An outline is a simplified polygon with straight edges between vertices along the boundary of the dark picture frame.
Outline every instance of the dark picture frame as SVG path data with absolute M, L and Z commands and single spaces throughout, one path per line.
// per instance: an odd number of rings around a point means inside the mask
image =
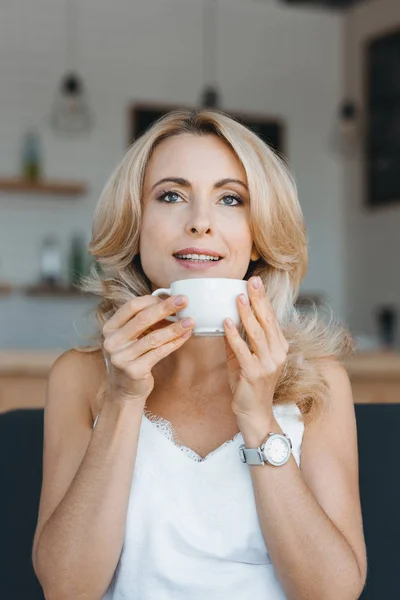
M 365 103 L 365 160 L 366 204 L 370 209 L 394 204 L 400 201 L 400 26 L 368 40 L 364 47 Z
M 285 126 L 283 120 L 279 118 L 260 116 L 255 114 L 230 112 L 225 110 L 223 111 L 248 127 L 260 137 L 281 156 L 285 156 Z M 193 110 L 193 107 L 147 103 L 138 103 L 132 105 L 129 110 L 129 138 L 128 143 L 130 144 L 146 131 L 154 122 L 169 112 L 182 109 Z

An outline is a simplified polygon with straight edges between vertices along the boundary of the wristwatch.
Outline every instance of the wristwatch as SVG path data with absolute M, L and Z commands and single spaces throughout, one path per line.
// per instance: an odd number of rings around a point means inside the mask
M 242 462 L 251 465 L 262 465 L 266 464 L 274 466 L 282 466 L 287 463 L 291 455 L 292 445 L 291 441 L 287 434 L 275 433 L 269 433 L 267 439 L 257 448 L 246 448 L 245 444 L 242 444 L 239 448 L 239 454 Z

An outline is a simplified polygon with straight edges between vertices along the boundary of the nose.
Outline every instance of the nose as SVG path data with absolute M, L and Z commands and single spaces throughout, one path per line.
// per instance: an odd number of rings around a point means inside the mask
M 204 234 L 210 234 L 212 231 L 212 227 L 210 211 L 208 208 L 199 206 L 192 206 L 187 221 L 186 228 L 186 232 L 192 234 L 196 234 L 200 236 Z

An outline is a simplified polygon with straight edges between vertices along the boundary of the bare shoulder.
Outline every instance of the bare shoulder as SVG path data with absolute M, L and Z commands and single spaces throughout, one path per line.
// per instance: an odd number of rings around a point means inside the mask
M 69 390 L 68 396 L 71 400 L 75 397 L 85 404 L 81 409 L 86 409 L 92 420 L 98 414 L 100 407 L 99 393 L 101 384 L 104 380 L 106 370 L 101 350 L 97 350 L 88 352 L 75 349 L 70 349 L 59 356 L 53 364 L 50 371 L 48 379 L 48 391 L 47 398 L 48 402 L 51 398 L 59 398 L 63 396 L 57 393 L 49 393 L 53 391 Z
M 325 381 L 328 389 L 327 397 L 321 408 L 316 415 L 307 425 L 307 429 L 313 430 L 319 427 L 324 423 L 326 427 L 333 419 L 338 418 L 345 413 L 350 414 L 354 413 L 354 404 L 350 379 L 346 369 L 339 361 L 331 359 L 325 359 L 319 361 L 318 369 Z
M 333 452 L 339 445 L 343 451 L 343 439 L 352 444 L 352 454 L 356 449 L 356 425 L 354 403 L 350 378 L 344 366 L 338 361 L 331 359 L 324 359 L 319 362 L 319 370 L 327 385 L 327 397 L 320 409 L 316 411 L 315 417 L 305 424 L 302 457 L 303 466 L 308 462 L 308 454 L 313 455 L 313 461 L 315 456 L 315 450 L 322 447 L 326 450 L 330 448 Z
M 332 385 L 337 388 L 337 385 L 343 386 L 344 385 L 346 386 L 350 384 L 349 377 L 347 371 L 343 365 L 339 361 L 332 359 L 326 359 L 320 361 L 320 370 L 327 382 L 330 388 L 332 388 Z

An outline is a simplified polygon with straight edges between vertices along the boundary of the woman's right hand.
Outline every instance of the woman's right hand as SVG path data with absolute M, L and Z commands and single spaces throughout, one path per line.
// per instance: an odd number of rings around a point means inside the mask
M 111 393 L 121 394 L 125 398 L 139 400 L 144 403 L 154 387 L 154 379 L 151 371 L 154 365 L 180 347 L 190 338 L 195 324 L 193 320 L 188 324 L 180 320 L 163 327 L 160 322 L 164 320 L 166 316 L 172 315 L 186 306 L 187 298 L 183 296 L 184 303 L 179 305 L 174 304 L 178 297 L 172 296 L 164 300 L 150 295 L 133 298 L 120 307 L 104 325 L 102 330 L 104 339 L 103 347 L 109 358 L 110 363 L 109 384 Z

